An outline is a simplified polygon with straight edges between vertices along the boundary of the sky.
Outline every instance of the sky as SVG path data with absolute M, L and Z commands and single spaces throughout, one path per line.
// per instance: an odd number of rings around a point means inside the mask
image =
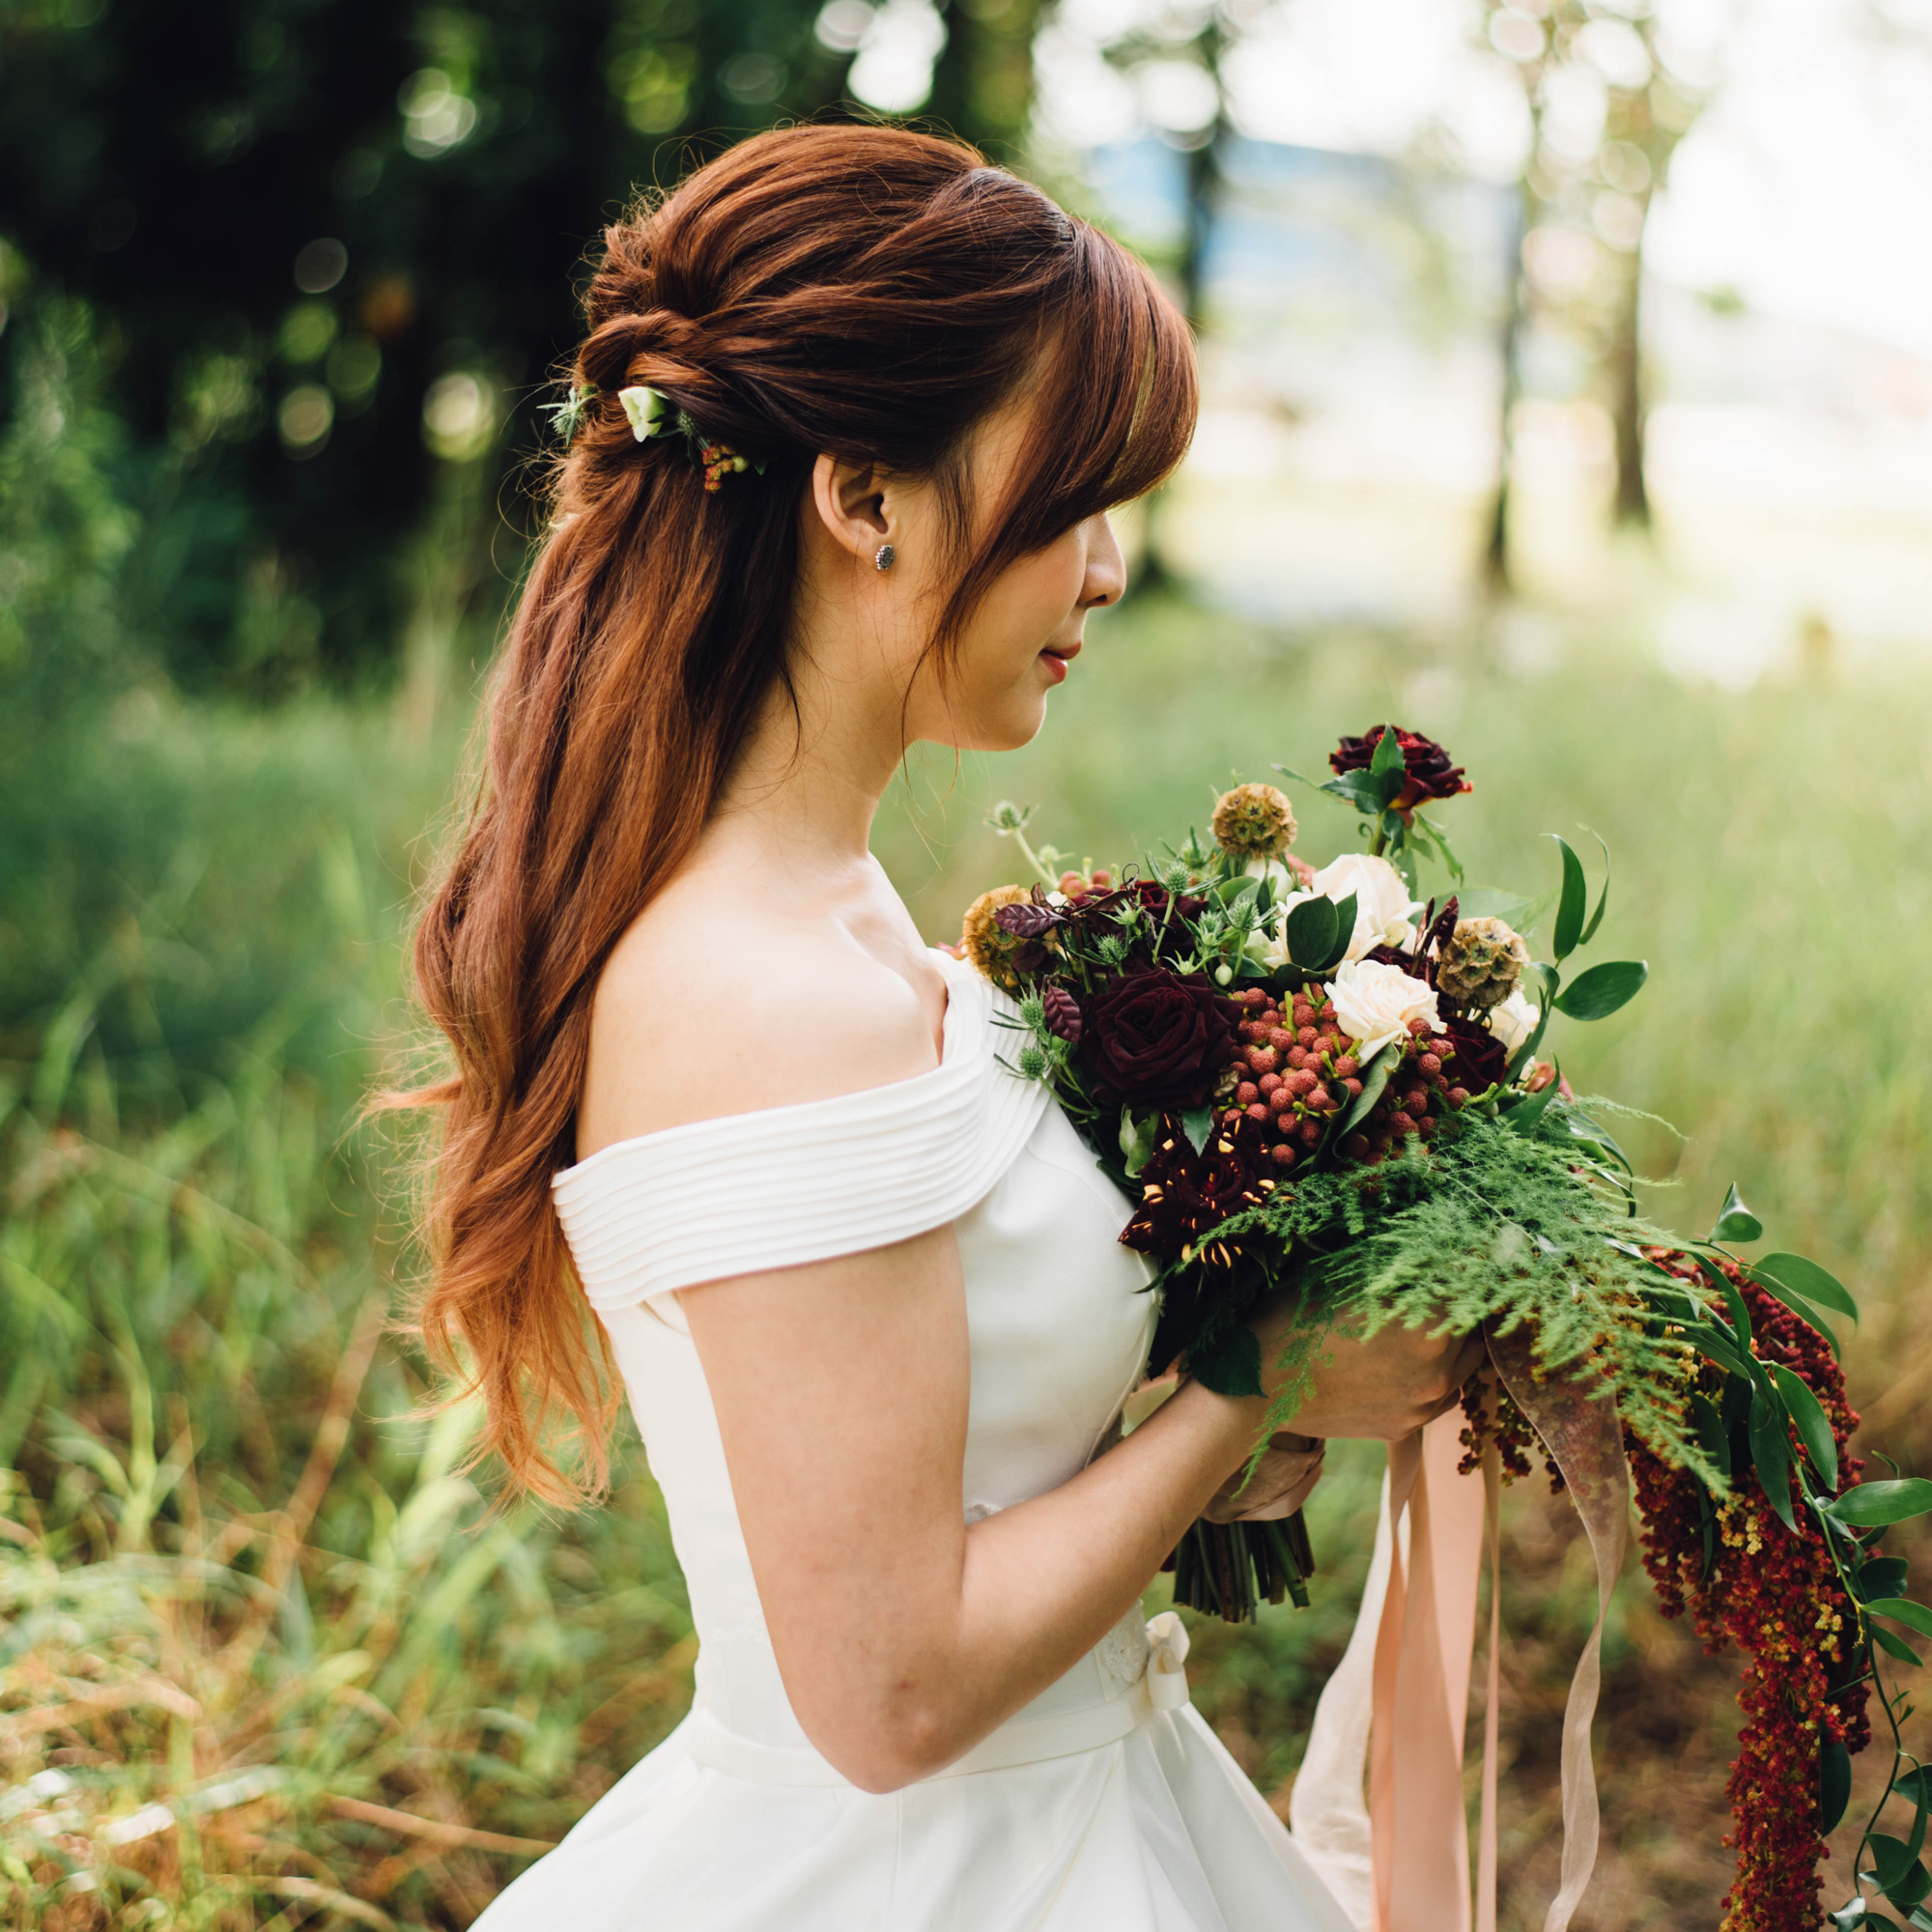
M 1932 356 L 1932 0 L 1654 0 L 1666 53 L 1680 78 L 1715 88 L 1712 103 L 1681 147 L 1645 241 L 1652 272 L 1691 289 L 1732 288 L 1753 308 L 1860 332 Z M 1528 130 L 1520 88 L 1504 55 L 1482 42 L 1477 0 L 1236 0 L 1245 25 L 1227 71 L 1232 113 L 1244 133 L 1293 144 L 1393 155 L 1408 151 L 1432 125 L 1448 131 L 1470 172 L 1500 182 L 1515 177 Z M 1045 131 L 1074 149 L 1128 138 L 1151 122 L 1183 129 L 1204 105 L 1179 63 L 1151 62 L 1135 88 L 1105 63 L 1101 49 L 1132 27 L 1184 21 L 1173 0 L 1063 0 L 1039 50 Z M 1605 0 L 1605 47 L 1615 54 L 1618 20 L 1646 0 Z M 1588 99 L 1569 105 L 1587 117 Z

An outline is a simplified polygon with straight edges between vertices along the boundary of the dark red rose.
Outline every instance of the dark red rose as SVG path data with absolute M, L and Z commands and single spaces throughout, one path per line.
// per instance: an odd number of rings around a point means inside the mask
M 1143 1200 L 1120 1238 L 1122 1244 L 1160 1260 L 1177 1260 L 1184 1246 L 1244 1208 L 1261 1205 L 1265 1197 L 1257 1182 L 1274 1171 L 1266 1153 L 1270 1135 L 1253 1120 L 1238 1115 L 1234 1121 L 1217 1121 L 1202 1151 L 1198 1154 L 1173 1119 L 1163 1122 L 1161 1139 L 1139 1178 Z
M 1388 808 L 1406 813 L 1428 800 L 1443 800 L 1474 789 L 1464 779 L 1463 768 L 1453 766 L 1446 749 L 1424 736 L 1395 727 L 1403 753 L 1406 775 L 1405 784 Z M 1337 775 L 1369 768 L 1376 748 L 1388 726 L 1378 724 L 1360 737 L 1343 737 L 1337 750 L 1328 756 L 1331 767 Z
M 1178 1111 L 1206 1105 L 1221 1067 L 1233 1057 L 1236 1037 L 1231 1006 L 1203 975 L 1181 977 L 1160 967 L 1141 966 L 1122 974 L 1085 1003 L 1081 1053 L 1100 1104 L 1160 1107 Z
M 1502 1041 L 1475 1021 L 1453 1015 L 1443 1021 L 1453 1059 L 1444 1073 L 1451 1085 L 1460 1085 L 1475 1094 L 1503 1079 L 1509 1058 Z

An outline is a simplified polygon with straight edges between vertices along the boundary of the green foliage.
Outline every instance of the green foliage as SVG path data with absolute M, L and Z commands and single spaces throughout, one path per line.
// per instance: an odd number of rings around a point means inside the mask
M 1549 1371 L 1613 1393 L 1628 1427 L 1672 1461 L 1721 1482 L 1685 1423 L 1683 1392 L 1691 1359 L 1687 1345 L 1664 1334 L 1647 1309 L 1657 1271 L 1629 1244 L 1668 1237 L 1632 1223 L 1624 1208 L 1579 1179 L 1555 1126 L 1527 1135 L 1478 1115 L 1378 1168 L 1319 1171 L 1279 1185 L 1264 1206 L 1230 1220 L 1208 1241 L 1263 1231 L 1300 1256 L 1299 1287 L 1312 1322 L 1364 1337 L 1392 1322 L 1435 1332 L 1531 1327 L 1539 1359 Z M 1295 1377 L 1268 1418 L 1269 1430 L 1288 1427 L 1302 1385 Z

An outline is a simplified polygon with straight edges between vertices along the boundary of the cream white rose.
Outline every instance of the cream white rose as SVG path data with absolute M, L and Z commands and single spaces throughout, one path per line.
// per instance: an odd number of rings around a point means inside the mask
M 1519 986 L 1499 1005 L 1490 1009 L 1488 1016 L 1490 1031 L 1502 1044 L 1507 1055 L 1512 1056 L 1525 1043 L 1534 1030 L 1539 1018 L 1538 1010 Z
M 1342 966 L 1328 988 L 1338 1024 L 1348 1037 L 1358 1042 L 1363 1059 L 1386 1042 L 1406 1033 L 1413 1020 L 1425 1020 L 1434 1032 L 1445 1031 L 1438 1016 L 1435 990 L 1393 964 L 1377 961 L 1349 961 Z
M 1412 948 L 1416 940 L 1415 918 L 1425 910 L 1423 903 L 1410 898 L 1406 885 L 1394 866 L 1382 857 L 1348 853 L 1315 874 L 1312 890 L 1294 893 L 1283 901 L 1267 957 L 1271 967 L 1289 963 L 1284 938 L 1286 916 L 1294 906 L 1316 896 L 1323 896 L 1340 905 L 1352 895 L 1356 901 L 1355 923 L 1345 958 L 1358 961 L 1378 944 L 1405 951 Z

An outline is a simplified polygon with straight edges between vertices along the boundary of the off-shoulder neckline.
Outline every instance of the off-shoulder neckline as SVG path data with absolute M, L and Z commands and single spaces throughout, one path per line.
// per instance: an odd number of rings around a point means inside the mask
M 948 997 L 942 1020 L 941 1058 L 935 1066 L 898 1081 L 776 1107 L 716 1115 L 612 1141 L 582 1159 L 554 1173 L 553 1188 L 584 1179 L 618 1156 L 645 1148 L 666 1146 L 736 1128 L 750 1122 L 806 1115 L 884 1095 L 917 1099 L 933 1083 L 956 1076 L 985 1026 L 972 1027 L 972 1020 L 988 1021 L 987 1001 L 973 996 L 986 987 L 977 972 L 941 947 L 928 948 L 947 983 Z

